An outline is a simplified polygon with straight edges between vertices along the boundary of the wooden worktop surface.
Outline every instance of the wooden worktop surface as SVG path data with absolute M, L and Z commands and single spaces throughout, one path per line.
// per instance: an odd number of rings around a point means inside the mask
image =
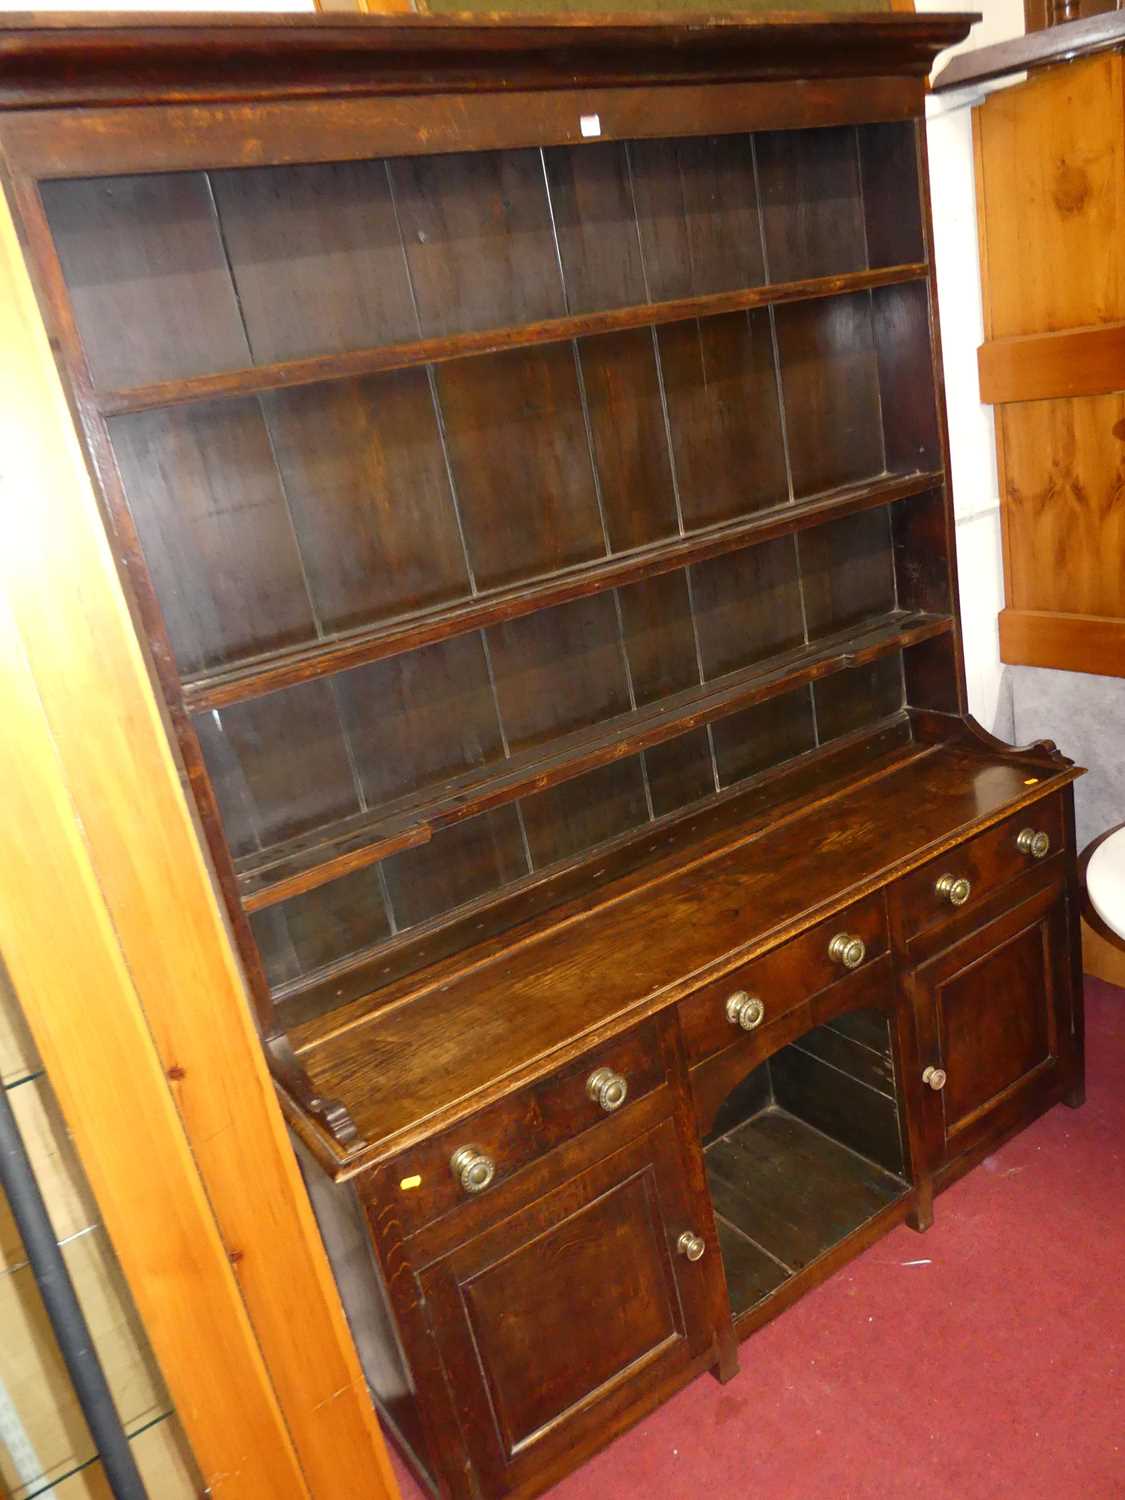
M 1044 769 L 940 746 L 910 746 L 872 777 L 841 788 L 825 799 L 763 828 L 733 830 L 727 843 L 619 895 L 612 884 L 602 890 L 597 906 L 499 952 L 477 967 L 427 983 L 423 974 L 413 992 L 370 1014 L 355 1008 L 323 1018 L 295 1039 L 317 1091 L 345 1100 L 365 1144 L 336 1166 L 346 1174 L 390 1155 L 743 962 L 1016 809 L 1073 779 L 1077 771 Z

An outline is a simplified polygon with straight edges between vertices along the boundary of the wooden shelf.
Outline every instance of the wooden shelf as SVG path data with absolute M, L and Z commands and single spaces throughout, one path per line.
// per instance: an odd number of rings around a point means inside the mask
M 356 377 L 536 345 L 556 343 L 583 336 L 706 317 L 777 304 L 817 299 L 928 278 L 930 268 L 921 262 L 839 275 L 820 277 L 556 318 L 524 325 L 429 338 L 323 356 L 282 361 L 248 368 L 170 380 L 97 394 L 96 407 L 107 417 L 200 401 L 241 396 Z
M 557 572 L 537 581 L 525 582 L 304 645 L 253 658 L 226 669 L 184 680 L 183 702 L 191 714 L 217 709 L 411 650 L 425 645 L 714 558 L 772 538 L 929 491 L 945 481 L 941 470 L 882 476 L 862 485 L 851 485 L 769 509 L 742 520 L 711 527 L 627 553 Z
M 428 842 L 436 831 L 532 792 L 540 791 L 804 684 L 874 660 L 897 649 L 951 632 L 950 616 L 896 611 L 641 708 L 566 736 L 493 765 L 468 772 L 441 785 L 278 844 L 235 862 L 244 909 L 253 912 L 300 894 L 408 848 Z

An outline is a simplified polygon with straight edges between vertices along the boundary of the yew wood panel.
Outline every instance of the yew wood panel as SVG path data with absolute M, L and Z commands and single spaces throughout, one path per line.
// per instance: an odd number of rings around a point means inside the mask
M 857 130 L 867 247 L 867 262 L 872 268 L 896 264 L 900 259 L 921 260 L 925 258 L 922 209 L 918 172 L 918 125 L 876 123 L 859 126 Z
M 829 633 L 894 608 L 896 594 L 889 514 L 884 510 L 861 513 L 800 534 L 797 543 L 806 619 L 810 639 Z
M 517 810 L 506 805 L 442 830 L 428 842 L 386 859 L 382 866 L 389 902 L 398 928 L 407 928 L 527 874 L 528 864 Z
M 110 428 L 115 456 L 181 673 L 196 672 L 262 651 L 310 641 L 318 634 L 300 557 L 261 413 L 254 400 L 161 410 L 115 419 Z
M 718 781 L 722 787 L 727 787 L 813 749 L 817 743 L 811 685 L 769 699 L 714 723 L 711 728 Z
M 644 753 L 645 773 L 653 816 L 657 819 L 695 803 L 720 789 L 710 728 L 702 728 L 649 748 Z
M 532 150 L 397 158 L 388 164 L 423 335 L 447 334 L 466 329 L 520 324 L 562 315 L 566 309 L 540 152 Z
M 755 141 L 769 279 L 780 280 L 863 269 L 868 265 L 856 133 L 851 127 L 813 132 L 763 133 Z
M 109 387 L 241 367 L 249 362 L 249 352 L 205 174 L 147 173 L 142 176 L 43 184 L 40 191 L 70 292 L 86 358 L 94 382 Z
M 657 335 L 680 502 L 685 526 L 690 529 L 748 514 L 786 500 L 788 494 L 775 365 L 768 312 L 758 311 L 660 326 Z
M 430 1323 L 480 1481 L 496 1496 L 543 1479 L 543 1466 L 565 1459 L 577 1445 L 619 1425 L 626 1415 L 713 1343 L 707 1308 L 719 1261 L 703 1190 L 688 1187 L 675 1124 L 671 1120 L 430 1266 L 418 1277 L 429 1311 Z M 684 1229 L 704 1231 L 712 1253 L 693 1265 L 674 1253 L 675 1240 Z M 584 1312 L 576 1328 L 575 1308 Z
M 469 593 L 468 570 L 429 383 L 424 370 L 407 371 L 266 394 L 260 398 L 275 462 L 285 491 L 307 583 L 325 633 L 355 628 L 382 618 L 459 599 Z
M 575 779 L 524 798 L 519 804 L 532 868 L 543 869 L 644 825 L 650 817 L 643 764 L 639 756 L 612 762 Z
M 656 882 L 624 900 L 592 911 L 581 924 L 541 935 L 433 991 L 417 990 L 411 1001 L 332 1033 L 331 1019 L 321 1025 L 327 1039 L 317 1043 L 314 1028 L 306 1029 L 302 1056 L 318 1089 L 353 1100 L 369 1157 L 411 1140 L 419 1120 L 463 1111 L 465 1101 L 509 1075 L 512 1081 L 553 1049 L 620 1028 L 623 1019 L 676 998 L 692 983 L 719 976 L 786 934 L 805 912 L 861 894 L 897 871 L 934 853 L 933 842 L 948 846 L 975 826 L 1032 799 L 1022 768 L 937 749 L 801 816 Z M 661 943 L 650 940 L 654 921 L 661 929 Z
M 384 875 L 375 867 L 368 867 L 290 899 L 286 903 L 251 914 L 250 922 L 271 987 L 276 989 L 297 981 L 311 972 L 338 964 L 342 955 L 352 954 L 389 939 L 392 935 Z
M 784 306 L 775 311 L 793 488 L 798 497 L 880 473 L 884 467 L 878 367 L 869 295 L 860 293 L 812 304 Z
M 607 547 L 601 521 L 578 380 L 575 351 L 568 343 L 445 364 L 437 370 L 437 387 L 446 428 L 452 470 L 475 583 L 483 589 L 606 555 Z
M 695 136 L 671 140 L 630 142 L 629 159 L 648 294 L 653 301 L 753 287 L 765 281 L 751 142 L 745 134 Z
M 578 347 L 600 496 L 610 551 L 620 552 L 676 536 L 680 528 L 654 335 L 648 327 L 582 339 Z
M 386 170 L 380 161 L 219 172 L 209 176 L 253 361 L 260 364 L 415 338 L 419 332 Z
M 640 303 L 648 300 L 626 145 L 614 142 L 591 142 L 579 148 L 549 148 L 543 153 L 569 312 L 573 314 Z

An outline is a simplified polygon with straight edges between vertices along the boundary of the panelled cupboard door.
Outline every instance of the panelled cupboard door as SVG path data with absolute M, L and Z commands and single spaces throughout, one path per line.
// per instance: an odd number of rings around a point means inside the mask
M 686 1181 L 676 1124 L 670 1117 L 635 1141 L 428 1267 L 418 1277 L 481 1492 L 501 1496 L 533 1482 L 587 1439 L 614 1431 L 623 1417 L 713 1344 L 707 1313 L 709 1278 L 721 1275 L 710 1206 L 695 1201 Z M 707 1241 L 703 1258 L 692 1263 L 676 1247 L 684 1232 L 698 1234 Z
M 921 966 L 914 975 L 914 996 L 918 1019 L 922 1066 L 941 1069 L 947 1075 L 942 1088 L 923 1087 L 926 1129 L 932 1164 L 937 1168 L 985 1141 L 992 1132 L 999 1135 L 1036 1094 L 1055 1086 L 1072 1050 L 1072 998 L 1067 959 L 1067 915 L 1063 886 L 1057 881 Z

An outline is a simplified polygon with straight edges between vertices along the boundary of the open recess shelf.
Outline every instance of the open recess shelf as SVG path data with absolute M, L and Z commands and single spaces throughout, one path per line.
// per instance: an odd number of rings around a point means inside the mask
M 187 403 L 273 391 L 572 340 L 583 337 L 834 296 L 927 279 L 929 266 L 918 263 L 753 287 L 556 318 L 534 324 L 481 330 L 297 360 L 284 360 L 233 371 L 209 373 L 125 389 L 95 393 L 96 404 L 103 417 L 116 416 Z
M 896 611 L 721 677 L 710 684 L 666 697 L 658 702 L 507 759 L 495 767 L 469 772 L 442 785 L 436 793 L 431 789 L 347 819 L 342 824 L 276 844 L 236 862 L 244 907 L 253 912 L 429 840 L 436 831 L 492 808 L 502 806 L 531 791 L 538 792 L 803 685 L 877 660 L 896 650 L 950 633 L 952 617 Z

